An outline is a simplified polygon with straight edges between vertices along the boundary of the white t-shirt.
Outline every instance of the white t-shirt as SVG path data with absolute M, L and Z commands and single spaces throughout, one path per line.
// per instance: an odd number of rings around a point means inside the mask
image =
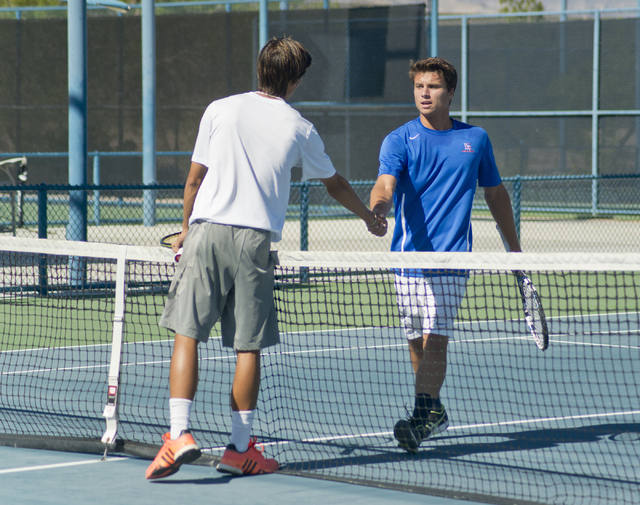
M 273 242 L 280 241 L 288 203 L 292 166 L 302 166 L 302 180 L 328 178 L 337 173 L 324 150 L 324 145 L 313 125 L 283 100 L 264 97 L 254 92 L 232 96 L 212 102 L 203 114 L 191 161 L 207 166 L 208 170 L 198 191 L 190 221 L 203 220 L 222 224 L 255 228 L 270 231 Z

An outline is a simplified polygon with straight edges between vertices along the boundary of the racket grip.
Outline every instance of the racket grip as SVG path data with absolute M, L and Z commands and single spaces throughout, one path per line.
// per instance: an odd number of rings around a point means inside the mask
M 174 258 L 175 262 L 179 262 L 180 259 L 183 251 L 183 250 L 182 246 L 178 251 L 179 252 L 175 253 Z

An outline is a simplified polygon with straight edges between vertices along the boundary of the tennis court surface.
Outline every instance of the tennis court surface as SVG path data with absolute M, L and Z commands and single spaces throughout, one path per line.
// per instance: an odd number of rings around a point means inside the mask
M 347 487 L 355 497 L 392 491 L 409 500 L 427 495 L 483 503 L 640 503 L 640 307 L 640 255 L 409 253 L 278 253 L 276 297 L 283 344 L 264 351 L 259 415 L 253 432 L 283 467 L 279 475 L 260 477 L 262 483 L 302 476 L 319 486 L 365 485 Z M 130 464 L 142 471 L 156 452 L 168 423 L 168 373 L 172 344 L 170 335 L 156 326 L 175 264 L 169 251 L 157 248 L 3 238 L 0 242 L 3 281 L 0 304 L 2 390 L 0 408 L 0 444 L 86 452 L 81 458 L 100 459 L 108 446 L 107 461 L 95 466 L 106 481 Z M 415 456 L 397 448 L 392 428 L 413 404 L 413 375 L 397 313 L 393 280 L 397 268 L 452 271 L 470 277 L 449 350 L 447 379 L 441 395 L 450 417 L 450 429 L 423 443 Z M 192 433 L 205 451 L 200 465 L 191 465 L 169 479 L 192 487 L 199 478 L 213 485 L 222 479 L 211 467 L 221 455 L 230 433 L 228 395 L 235 358 L 215 337 L 201 349 L 201 377 L 192 420 Z M 526 324 L 513 270 L 526 270 L 538 289 L 547 318 L 550 342 L 548 350 L 537 349 Z
M 469 505 L 468 501 L 422 495 L 365 486 L 356 486 L 346 483 L 278 474 L 237 478 L 220 474 L 211 467 L 196 465 L 185 465 L 179 473 L 161 481 L 146 481 L 143 476 L 149 461 L 133 457 L 112 456 L 103 462 L 101 456 L 5 447 L 0 447 L 0 482 L 3 486 L 3 503 L 22 505 L 37 503 L 51 505 L 98 505 L 117 504 L 155 505 L 159 503 L 182 503 L 188 500 L 194 503 L 221 503 L 243 505 L 297 505 L 302 502 L 311 505 L 327 504 L 346 505 L 385 505 L 391 503 L 431 505 Z

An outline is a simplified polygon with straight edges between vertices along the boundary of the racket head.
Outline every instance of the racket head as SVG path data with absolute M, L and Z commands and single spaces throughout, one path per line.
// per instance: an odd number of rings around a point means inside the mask
M 548 348 L 549 343 L 548 328 L 540 297 L 535 287 L 530 279 L 521 271 L 514 272 L 522 298 L 526 322 L 538 348 L 544 351 Z
M 181 232 L 177 232 L 165 236 L 160 239 L 160 245 L 164 247 L 171 248 L 173 243 L 176 241 L 179 236 L 180 236 Z

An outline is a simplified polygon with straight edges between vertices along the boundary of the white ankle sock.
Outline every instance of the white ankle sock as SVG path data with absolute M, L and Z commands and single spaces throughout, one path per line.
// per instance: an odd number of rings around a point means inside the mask
M 250 411 L 232 411 L 232 430 L 230 443 L 233 444 L 238 452 L 244 452 L 247 450 L 250 439 L 250 435 L 256 410 Z
M 171 430 L 170 432 L 171 440 L 176 440 L 182 431 L 188 429 L 192 400 L 181 398 L 170 398 L 169 404 L 170 408 L 170 422 Z

